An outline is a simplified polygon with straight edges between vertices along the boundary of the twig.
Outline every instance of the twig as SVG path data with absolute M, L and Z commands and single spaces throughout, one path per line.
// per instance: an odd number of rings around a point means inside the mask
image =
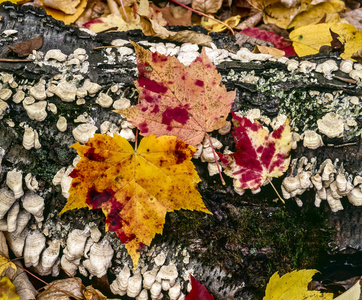
M 115 26 L 115 27 L 108 28 L 104 30 L 97 33 L 97 34 L 101 33 L 105 33 L 113 30 L 118 30 L 119 27 Z
M 187 6 L 175 0 L 170 0 L 170 1 L 183 7 L 187 9 L 192 11 L 193 12 L 203 16 L 221 24 L 225 26 L 231 31 L 232 35 L 235 35 L 235 33 L 231 27 L 225 23 L 210 16 L 198 11 L 193 9 L 193 8 Z
M 110 48 L 123 47 L 123 44 L 122 46 L 118 46 L 110 45 L 108 46 L 101 46 L 93 48 L 93 50 L 103 49 L 106 48 Z
M 338 76 L 332 75 L 332 79 L 333 78 L 349 83 L 356 84 L 357 82 L 358 81 L 348 78 L 346 78 Z
M 28 59 L 14 59 L 0 58 L 0 62 L 31 62 L 34 60 Z
M 127 14 L 122 0 L 117 0 L 117 1 L 121 6 L 127 22 L 129 22 L 129 19 Z
M 357 144 L 356 142 L 352 142 L 350 143 L 346 143 L 337 145 L 331 144 L 330 145 L 328 144 L 327 146 L 331 146 L 335 148 L 339 148 L 348 146 L 352 146 Z
M 278 197 L 282 202 L 284 205 L 285 203 L 285 202 L 276 189 L 275 186 L 274 186 L 268 176 L 267 178 L 272 187 L 276 193 Z
M 261 20 L 263 16 L 263 12 L 258 12 L 241 23 L 234 28 L 241 31 L 243 30 L 250 27 L 255 27 Z

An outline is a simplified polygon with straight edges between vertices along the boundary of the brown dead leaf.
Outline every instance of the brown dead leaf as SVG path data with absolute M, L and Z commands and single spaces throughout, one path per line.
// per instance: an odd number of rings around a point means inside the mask
M 222 4 L 222 0 L 193 0 L 192 3 L 192 8 L 206 14 L 213 14 L 217 12 L 221 7 Z
M 345 13 L 340 16 L 344 18 L 345 22 L 346 21 L 350 24 L 355 26 L 357 30 L 361 31 L 362 29 L 362 22 L 361 24 L 362 16 L 362 8 L 358 8 L 358 9 L 353 10 Z
M 334 32 L 330 29 L 329 30 L 332 37 L 331 46 L 333 50 L 337 50 L 339 54 L 343 53 L 344 51 L 344 46 L 338 38 L 340 35 Z
M 87 7 L 80 17 L 79 17 L 75 23 L 76 25 L 77 26 L 81 28 L 86 23 L 93 19 L 97 19 L 103 15 L 108 15 L 110 12 L 108 7 L 107 4 L 97 0 L 91 0 L 87 2 Z
M 16 43 L 12 46 L 7 46 L 10 50 L 18 55 L 18 57 L 25 57 L 32 53 L 33 50 L 37 50 L 41 48 L 43 44 L 43 36 L 41 36 L 22 42 Z
M 258 25 L 258 29 L 268 31 L 275 33 L 275 34 L 280 36 L 285 39 L 289 39 L 289 32 L 286 30 L 277 26 L 278 25 L 272 24 L 263 24 L 259 26 Z
M 53 281 L 48 285 L 45 286 L 43 292 L 37 295 L 36 300 L 48 300 L 50 299 L 55 300 L 62 299 L 66 299 L 67 295 L 71 295 L 75 298 L 82 299 L 84 287 L 82 283 L 80 278 L 69 278 L 63 279 Z M 54 287 L 58 289 L 54 289 Z
M 177 32 L 172 32 L 152 20 L 145 17 L 145 18 L 141 19 L 142 25 L 142 29 L 145 35 L 152 36 L 156 36 L 162 39 L 183 43 L 192 43 L 197 44 L 203 46 L 210 46 L 210 42 L 212 42 L 212 38 L 210 36 L 192 31 L 188 30 L 185 30 Z
M 257 38 L 241 33 L 236 33 L 235 37 L 236 39 L 235 44 L 238 45 L 240 46 L 238 47 L 244 47 L 242 46 L 246 43 L 253 45 L 269 46 L 272 47 L 273 45 L 273 43 L 263 40 Z
M 268 47 L 256 45 L 253 51 L 251 52 L 256 53 L 269 54 L 273 56 L 273 57 L 277 59 L 281 57 L 285 56 L 285 52 L 281 50 L 277 49 L 273 47 Z
M 94 299 L 101 300 L 107 300 L 107 297 L 102 294 L 99 290 L 95 289 L 91 286 L 87 286 L 83 292 L 84 298 L 86 300 L 96 300 Z
M 184 8 L 180 6 L 176 6 L 169 4 L 165 7 L 164 8 L 160 8 L 155 5 L 153 3 L 149 6 L 152 8 L 156 11 L 158 11 L 162 13 L 163 18 L 167 21 L 168 25 L 190 26 L 192 25 L 191 20 L 192 11 Z
M 351 57 L 353 58 L 351 59 L 355 59 L 358 63 L 362 64 L 362 49 L 358 50 L 357 52 L 353 53 Z
M 192 11 L 185 8 L 181 6 L 170 3 L 170 12 L 172 16 L 176 19 L 182 19 L 184 15 L 188 12 L 190 13 L 190 18 L 191 20 Z

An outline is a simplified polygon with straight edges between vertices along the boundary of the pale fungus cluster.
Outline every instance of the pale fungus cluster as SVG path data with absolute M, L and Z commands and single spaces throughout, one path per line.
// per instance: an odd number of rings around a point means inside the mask
M 111 285 L 111 291 L 115 294 L 122 296 L 126 295 L 138 299 L 159 299 L 163 298 L 162 291 L 167 292 L 169 299 L 176 300 L 181 300 L 185 299 L 185 295 L 182 291 L 181 283 L 177 279 L 179 275 L 176 265 L 172 264 L 164 265 L 165 259 L 165 254 L 161 253 L 154 258 L 154 268 L 148 271 L 140 270 L 138 269 L 131 277 L 131 271 L 127 264 L 125 265 L 118 275 L 115 281 Z
M 297 196 L 303 194 L 306 190 L 313 189 L 315 190 L 315 206 L 319 207 L 322 201 L 326 200 L 332 211 L 336 212 L 343 209 L 341 198 L 346 196 L 351 204 L 355 206 L 362 206 L 362 188 L 360 176 L 356 176 L 354 179 L 344 171 L 342 163 L 337 169 L 338 159 L 334 163 L 329 159 L 325 160 L 320 166 L 319 169 L 316 165 L 316 159 L 314 158 L 309 161 L 306 157 L 301 157 L 303 158 L 293 160 L 291 164 L 291 175 L 285 177 L 282 183 L 282 191 L 284 199 L 289 199 L 295 197 L 298 205 L 304 205 Z

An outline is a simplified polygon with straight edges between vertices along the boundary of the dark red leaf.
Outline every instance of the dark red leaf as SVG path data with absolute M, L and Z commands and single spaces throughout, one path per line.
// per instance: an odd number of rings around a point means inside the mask
M 190 292 L 186 297 L 185 300 L 214 300 L 214 297 L 209 293 L 204 285 L 199 282 L 191 275 L 190 274 L 191 280 L 192 289 Z
M 280 36 L 270 31 L 261 30 L 257 28 L 247 28 L 240 32 L 244 34 L 255 38 L 273 43 L 274 47 L 285 52 L 285 56 L 287 57 L 296 55 L 296 54 L 293 47 L 291 42 L 285 40 Z

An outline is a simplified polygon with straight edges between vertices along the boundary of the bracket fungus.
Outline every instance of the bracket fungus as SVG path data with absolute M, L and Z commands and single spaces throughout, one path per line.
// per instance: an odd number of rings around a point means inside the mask
M 322 146 L 324 146 L 324 144 L 321 136 L 314 131 L 310 130 L 307 130 L 302 134 L 301 139 L 303 139 L 303 146 L 313 150 L 318 148 Z
M 40 122 L 45 120 L 47 116 L 46 108 L 47 106 L 47 101 L 42 100 L 44 101 L 35 102 L 34 98 L 30 96 L 31 97 L 26 97 L 23 101 L 23 106 L 27 112 L 28 115 L 31 120 L 35 120 Z
M 344 132 L 344 123 L 341 117 L 335 113 L 331 112 L 332 113 L 327 113 L 327 114 L 317 121 L 319 131 L 329 137 L 329 138 L 342 137 Z
M 99 128 L 89 123 L 85 123 L 87 124 L 82 124 L 77 126 L 72 132 L 73 136 L 75 139 L 77 141 L 83 144 L 87 143 L 89 139 L 89 138 L 93 137 L 93 136 L 98 129 Z

